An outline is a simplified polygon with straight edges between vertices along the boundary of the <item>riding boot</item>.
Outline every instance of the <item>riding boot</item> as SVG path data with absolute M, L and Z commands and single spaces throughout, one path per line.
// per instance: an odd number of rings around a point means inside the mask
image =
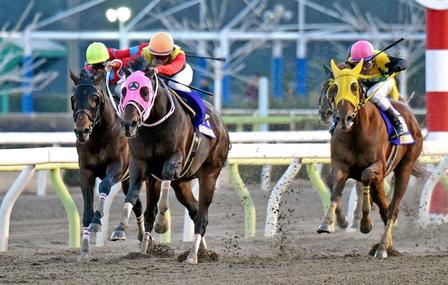
M 401 136 L 407 133 L 408 131 L 407 125 L 404 119 L 401 115 L 395 108 L 391 106 L 390 108 L 385 111 L 385 113 L 388 117 L 390 120 L 392 125 L 395 130 L 396 134 L 396 136 Z

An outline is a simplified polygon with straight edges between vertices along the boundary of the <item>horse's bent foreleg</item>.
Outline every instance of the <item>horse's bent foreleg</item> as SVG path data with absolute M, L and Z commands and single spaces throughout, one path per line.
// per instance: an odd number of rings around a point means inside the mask
M 106 199 L 110 192 L 112 186 L 119 182 L 122 174 L 122 163 L 121 158 L 113 162 L 108 166 L 106 171 L 106 175 L 99 185 L 99 200 L 97 208 L 95 211 L 94 216 L 90 225 L 89 226 L 89 232 L 97 232 L 101 231 L 101 219 L 104 214 L 104 207 Z
M 330 206 L 322 222 L 317 231 L 319 233 L 333 233 L 335 229 L 335 216 L 338 205 L 339 200 L 342 195 L 342 192 L 348 175 L 340 170 L 336 171 L 333 170 L 334 173 L 331 174 L 333 179 L 332 185 L 334 186 L 331 192 L 331 201 Z

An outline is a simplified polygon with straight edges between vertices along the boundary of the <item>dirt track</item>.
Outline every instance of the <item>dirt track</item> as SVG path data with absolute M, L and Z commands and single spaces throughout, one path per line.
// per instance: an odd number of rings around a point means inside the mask
M 42 283 L 79 284 L 83 282 L 90 284 L 107 284 L 143 282 L 157 284 L 192 284 L 200 282 L 204 284 L 316 284 L 335 282 L 359 284 L 401 284 L 405 283 L 432 284 L 446 283 L 448 272 L 448 230 L 446 225 L 422 230 L 414 225 L 413 218 L 416 212 L 418 192 L 412 189 L 404 201 L 398 225 L 394 234 L 395 247 L 404 255 L 381 260 L 366 255 L 371 246 L 379 240 L 383 227 L 379 221 L 377 211 L 373 212 L 374 229 L 370 234 L 350 233 L 340 230 L 331 236 L 315 234 L 323 213 L 317 196 L 305 181 L 296 181 L 291 190 L 284 197 L 282 204 L 281 231 L 277 238 L 269 239 L 263 238 L 264 222 L 268 195 L 261 192 L 255 184 L 250 189 L 257 206 L 257 239 L 244 239 L 243 209 L 235 192 L 226 184 L 216 193 L 214 202 L 210 209 L 210 220 L 206 235 L 209 248 L 218 253 L 218 262 L 206 261 L 194 266 L 178 262 L 176 257 L 191 246 L 180 241 L 183 222 L 183 213 L 175 198 L 171 197 L 171 208 L 173 216 L 173 241 L 170 246 L 176 254 L 168 257 L 142 256 L 134 253 L 138 251 L 135 224 L 131 224 L 127 242 L 109 242 L 105 248 L 93 248 L 93 257 L 86 261 L 79 261 L 79 250 L 67 250 L 68 228 L 65 211 L 51 188 L 46 197 L 40 198 L 33 193 L 27 192 L 20 197 L 13 210 L 8 252 L 0 257 L 0 283 Z M 114 226 L 119 217 L 120 201 L 116 199 L 110 227 Z M 79 210 L 82 211 L 80 189 L 71 189 Z

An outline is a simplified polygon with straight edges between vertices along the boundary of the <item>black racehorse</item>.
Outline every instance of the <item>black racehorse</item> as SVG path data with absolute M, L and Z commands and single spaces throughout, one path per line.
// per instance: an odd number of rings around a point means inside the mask
M 123 192 L 127 193 L 129 186 L 128 171 L 130 155 L 128 141 L 121 130 L 120 119 L 105 92 L 104 73 L 100 72 L 95 78 L 91 72 L 83 70 L 78 77 L 70 71 L 70 77 L 75 85 L 73 94 L 71 98 L 71 106 L 73 111 L 74 129 L 77 138 L 76 147 L 79 158 L 81 191 L 82 191 L 84 204 L 83 221 L 84 230 L 80 255 L 85 256 L 89 255 L 89 233 L 101 231 L 101 218 L 103 214 L 104 202 L 114 184 L 121 182 Z M 137 218 L 139 232 L 138 236 L 141 241 L 144 232 L 143 225 L 142 205 L 138 198 L 134 205 L 133 210 Z M 93 203 L 95 180 L 96 176 L 102 180 L 99 186 L 100 195 L 97 209 L 93 211 Z M 119 227 L 112 235 L 111 240 L 124 239 L 123 231 Z
M 147 208 L 145 212 L 145 236 L 140 250 L 145 253 L 152 239 L 150 234 L 155 220 L 157 224 L 163 224 L 161 216 L 165 210 L 167 191 L 172 187 L 179 202 L 186 207 L 195 225 L 195 237 L 194 244 L 187 258 L 187 262 L 197 264 L 197 255 L 199 248 L 206 248 L 204 236 L 208 222 L 208 210 L 213 198 L 217 178 L 226 161 L 230 145 L 228 132 L 219 113 L 209 104 L 205 102 L 207 112 L 213 135 L 207 136 L 201 133 L 196 134 L 191 120 L 191 116 L 181 99 L 156 76 L 137 71 L 128 76 L 120 105 L 122 112 L 122 126 L 128 139 L 132 156 L 130 166 L 130 188 L 125 200 L 125 206 L 123 210 L 123 223 L 126 224 L 129 216 L 130 208 L 136 203 L 142 183 L 146 181 L 147 191 Z M 199 178 L 199 202 L 194 197 L 191 190 L 191 180 Z M 133 70 L 146 70 L 141 60 L 132 65 Z M 156 206 L 160 196 L 159 208 Z M 156 218 L 158 211 L 160 215 Z

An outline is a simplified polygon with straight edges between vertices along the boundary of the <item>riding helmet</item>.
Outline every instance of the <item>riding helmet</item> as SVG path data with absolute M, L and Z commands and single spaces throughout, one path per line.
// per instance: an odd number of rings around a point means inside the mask
M 104 62 L 108 60 L 109 58 L 109 53 L 107 48 L 103 43 L 99 42 L 92 42 L 88 47 L 86 51 L 86 59 L 88 64 L 95 64 Z
M 166 56 L 170 54 L 173 50 L 174 46 L 174 42 L 172 37 L 170 34 L 163 32 L 158 32 L 151 37 L 148 48 L 150 53 L 157 56 Z

